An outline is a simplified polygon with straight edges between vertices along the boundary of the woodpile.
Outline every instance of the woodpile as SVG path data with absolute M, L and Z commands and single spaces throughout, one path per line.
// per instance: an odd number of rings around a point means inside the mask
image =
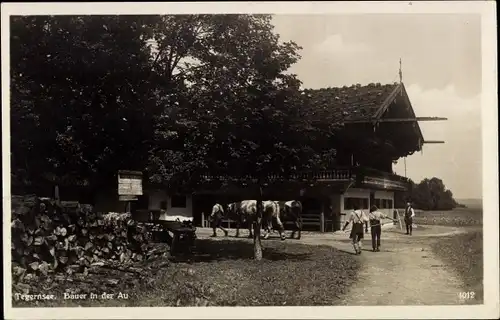
M 155 250 L 149 250 L 151 242 L 151 232 L 144 226 L 138 223 L 127 213 L 105 213 L 93 212 L 91 206 L 68 202 L 60 204 L 51 199 L 41 198 L 34 196 L 12 197 L 12 221 L 11 225 L 12 235 L 12 261 L 13 281 L 18 282 L 28 275 L 34 276 L 52 273 L 64 273 L 68 275 L 75 273 L 88 274 L 92 266 L 103 265 L 112 261 L 124 265 L 144 260 L 155 254 Z

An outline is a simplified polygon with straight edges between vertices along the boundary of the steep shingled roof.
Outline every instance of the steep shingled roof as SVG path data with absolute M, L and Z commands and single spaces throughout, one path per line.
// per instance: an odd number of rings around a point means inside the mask
M 337 123 L 341 123 L 345 120 L 365 120 L 376 117 L 378 111 L 381 107 L 393 94 L 398 87 L 400 83 L 389 84 L 383 85 L 379 83 L 373 84 L 362 86 L 358 84 L 350 86 L 316 89 L 307 89 L 303 90 L 303 94 L 310 99 L 309 102 L 314 118 L 325 120 Z

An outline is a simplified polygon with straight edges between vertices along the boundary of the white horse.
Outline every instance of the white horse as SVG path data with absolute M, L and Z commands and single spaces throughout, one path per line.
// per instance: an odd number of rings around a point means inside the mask
M 286 236 L 284 231 L 284 227 L 280 217 L 281 210 L 278 201 L 271 201 L 263 201 L 263 226 L 265 231 L 264 240 L 268 238 L 272 228 L 273 221 L 275 221 L 278 227 L 278 231 L 282 240 L 286 240 Z

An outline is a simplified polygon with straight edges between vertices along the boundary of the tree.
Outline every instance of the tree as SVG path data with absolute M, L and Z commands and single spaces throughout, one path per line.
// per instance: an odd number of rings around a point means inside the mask
M 453 198 L 453 193 L 449 190 L 447 190 L 442 180 L 438 178 L 434 177 L 430 179 L 423 179 L 420 183 L 416 184 L 412 181 L 410 181 L 410 187 L 408 191 L 403 193 L 396 193 L 395 206 L 404 207 L 406 201 L 412 201 L 415 207 L 425 210 L 450 210 L 458 206 L 456 202 Z
M 60 177 L 70 175 L 95 182 L 113 177 L 118 169 L 136 169 L 146 165 L 147 153 L 151 139 L 154 116 L 158 110 L 149 79 L 151 71 L 149 50 L 146 41 L 150 36 L 156 17 L 101 16 L 24 16 L 11 18 L 11 91 L 12 171 L 14 176 L 33 181 L 41 180 L 48 172 Z
M 255 225 L 255 258 L 261 259 L 260 228 L 262 213 L 262 189 L 268 182 L 269 173 L 280 173 L 286 177 L 294 173 L 321 168 L 326 162 L 321 157 L 329 152 L 324 146 L 334 134 L 334 124 L 312 122 L 312 101 L 300 92 L 300 80 L 286 70 L 299 59 L 299 46 L 292 42 L 280 42 L 271 25 L 271 17 L 267 15 L 174 15 L 170 16 L 42 16 L 13 18 L 11 27 L 12 71 L 12 165 L 14 176 L 37 181 L 47 172 L 59 177 L 69 174 L 90 180 L 94 186 L 103 180 L 114 184 L 113 177 L 118 169 L 145 169 L 150 182 L 163 184 L 172 191 L 191 191 L 203 183 L 205 174 L 235 177 L 231 183 L 252 185 L 258 201 L 258 216 Z M 231 182 L 220 181 L 221 187 Z
M 262 188 L 268 183 L 267 176 L 272 173 L 280 173 L 286 176 L 315 166 L 318 155 L 310 145 L 319 132 L 308 120 L 306 107 L 307 99 L 300 94 L 300 82 L 295 75 L 286 73 L 287 69 L 299 59 L 298 46 L 292 42 L 280 43 L 278 35 L 274 34 L 270 15 L 215 15 L 211 16 L 191 16 L 177 20 L 182 26 L 169 29 L 159 28 L 161 34 L 157 36 L 160 65 L 164 66 L 167 76 L 173 70 L 170 61 L 180 61 L 184 58 L 190 58 L 191 62 L 184 63 L 175 77 L 183 80 L 182 90 L 177 91 L 176 102 L 165 109 L 165 123 L 158 128 L 157 147 L 151 154 L 149 171 L 153 181 L 166 184 L 172 189 L 195 189 L 200 183 L 204 183 L 203 175 L 234 177 L 236 181 L 226 180 L 220 181 L 221 187 L 228 183 L 253 184 L 258 202 L 258 213 L 255 227 L 255 259 L 261 259 L 260 226 L 262 215 Z M 189 33 L 190 45 L 184 43 L 181 51 L 170 40 L 187 36 L 172 35 L 173 31 Z M 244 178 L 246 175 L 255 177 L 254 181 Z

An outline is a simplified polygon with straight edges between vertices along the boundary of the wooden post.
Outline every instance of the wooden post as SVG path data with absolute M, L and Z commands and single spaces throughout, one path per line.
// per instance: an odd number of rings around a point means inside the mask
M 60 186 L 56 185 L 54 191 L 54 196 L 56 203 L 57 206 L 60 206 L 61 205 L 60 200 L 59 187 Z
M 325 232 L 325 213 L 324 215 L 325 207 L 325 202 L 323 198 L 321 204 L 320 221 L 320 232 L 323 233 Z

